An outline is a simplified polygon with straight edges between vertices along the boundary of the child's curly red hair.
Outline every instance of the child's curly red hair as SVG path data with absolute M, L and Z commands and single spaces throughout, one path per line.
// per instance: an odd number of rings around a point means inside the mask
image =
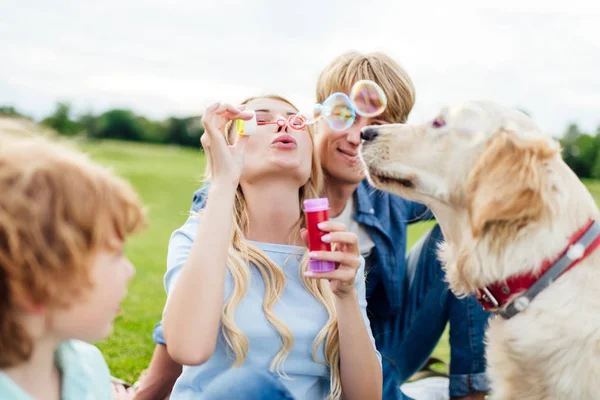
M 122 239 L 146 226 L 146 215 L 141 203 L 131 186 L 106 168 L 92 161 L 83 153 L 44 139 L 4 139 L 0 144 L 0 368 L 14 366 L 28 359 L 32 350 L 32 340 L 20 322 L 20 316 L 27 305 L 40 305 L 46 307 L 62 307 L 72 302 L 91 285 L 90 276 L 92 261 L 96 251 L 109 245 L 108 238 L 115 235 Z

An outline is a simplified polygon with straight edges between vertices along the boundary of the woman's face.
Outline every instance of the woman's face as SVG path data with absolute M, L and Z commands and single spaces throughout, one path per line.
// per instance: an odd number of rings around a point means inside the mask
M 250 136 L 245 150 L 244 168 L 241 178 L 242 183 L 253 183 L 263 179 L 288 179 L 297 181 L 298 187 L 303 186 L 310 177 L 313 152 L 314 147 L 307 128 L 299 131 L 288 126 L 280 127 L 276 124 L 258 125 L 255 135 Z M 283 101 L 269 98 L 257 98 L 247 103 L 246 109 L 255 111 L 257 122 L 266 121 L 276 121 L 281 118 L 287 121 L 289 117 L 297 114 L 296 110 L 290 105 Z

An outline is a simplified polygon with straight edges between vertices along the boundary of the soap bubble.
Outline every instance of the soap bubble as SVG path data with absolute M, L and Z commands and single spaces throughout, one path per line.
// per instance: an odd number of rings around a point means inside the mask
M 311 125 L 321 120 L 324 116 L 329 115 L 329 110 L 325 107 L 318 103 L 314 105 L 313 109 L 309 111 L 299 112 L 296 116 L 304 119 L 306 125 Z
M 383 91 L 379 85 L 372 81 L 368 80 L 360 80 L 353 85 L 349 96 L 341 92 L 337 92 L 332 94 L 324 100 L 322 104 L 314 104 L 312 111 L 297 113 L 304 118 L 306 125 L 311 125 L 322 119 L 326 121 L 331 129 L 338 131 L 342 131 L 351 127 L 354 123 L 357 115 L 367 118 L 374 117 L 381 114 L 385 109 L 387 105 L 387 99 Z
M 387 99 L 381 87 L 374 82 L 369 80 L 360 80 L 354 84 L 350 92 L 350 99 L 358 115 L 369 118 L 379 115 L 384 111 L 387 105 Z
M 347 129 L 354 123 L 355 117 L 355 111 L 349 97 L 343 93 L 337 92 L 329 96 L 322 104 L 322 112 L 323 118 L 325 118 L 332 129 L 340 131 Z

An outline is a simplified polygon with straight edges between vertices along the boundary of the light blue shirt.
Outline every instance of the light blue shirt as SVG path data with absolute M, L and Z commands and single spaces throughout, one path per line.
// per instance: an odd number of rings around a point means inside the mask
M 286 284 L 284 292 L 273 308 L 274 312 L 293 332 L 294 342 L 290 352 L 283 365 L 283 370 L 292 380 L 279 378 L 297 400 L 325 398 L 329 392 L 330 378 L 327 366 L 314 361 L 312 357 L 313 341 L 328 319 L 328 314 L 322 304 L 312 296 L 302 283 L 299 266 L 299 262 L 307 249 L 303 247 L 249 241 L 261 249 L 276 264 L 282 268 L 286 278 Z M 262 309 L 265 289 L 263 279 L 256 268 L 251 268 L 251 279 L 248 291 L 237 307 L 235 314 L 235 323 L 248 337 L 249 345 L 245 365 L 251 366 L 268 371 L 272 360 L 281 348 L 281 340 L 278 333 L 267 320 Z M 232 367 L 235 358 L 220 331 L 216 348 L 211 358 L 200 366 L 185 366 L 173 389 L 172 399 L 193 399 L 217 376 Z M 172 234 L 169 246 L 165 284 L 168 298 L 190 253 L 199 226 L 199 216 L 192 216 L 183 225 Z M 366 313 L 364 270 L 364 258 L 356 276 L 356 284 L 361 312 L 368 331 L 371 336 L 371 343 L 381 364 L 381 355 L 377 352 Z M 228 299 L 232 291 L 233 281 L 230 273 L 227 268 L 225 284 L 224 302 Z M 325 361 L 323 344 L 317 351 L 318 360 Z M 162 339 L 162 325 L 156 333 Z
M 109 369 L 101 353 L 98 348 L 88 343 L 76 340 L 69 340 L 61 343 L 55 354 L 55 364 L 61 372 L 62 384 L 61 400 L 108 400 L 113 398 Z M 21 400 L 35 400 L 22 389 L 4 373 L 0 371 L 0 399 Z

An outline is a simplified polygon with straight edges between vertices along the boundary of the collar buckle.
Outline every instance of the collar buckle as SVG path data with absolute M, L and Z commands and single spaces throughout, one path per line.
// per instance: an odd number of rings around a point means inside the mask
M 484 304 L 488 307 L 484 307 L 493 312 L 497 311 L 500 305 L 498 301 L 489 290 L 487 287 L 485 287 L 481 289 L 478 289 L 478 296 L 477 296 L 480 303 L 486 303 Z

